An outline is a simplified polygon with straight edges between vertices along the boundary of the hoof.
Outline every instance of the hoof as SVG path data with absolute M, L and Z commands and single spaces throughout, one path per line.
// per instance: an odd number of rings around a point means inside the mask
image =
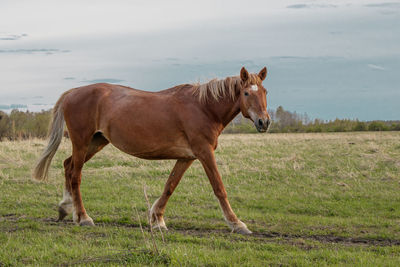
M 245 235 L 249 235 L 253 233 L 247 228 L 246 224 L 245 224 L 239 220 L 239 221 L 234 223 L 230 223 L 231 229 L 232 227 L 232 232 L 241 234 Z
M 168 228 L 167 228 L 164 220 L 163 217 L 157 219 L 155 216 L 155 215 L 154 213 L 151 220 L 152 228 L 153 229 L 155 229 L 160 228 L 166 231 L 168 231 Z
M 81 220 L 79 224 L 81 226 L 95 226 L 94 222 L 93 221 L 89 216 L 88 218 Z
M 156 223 L 152 225 L 153 230 L 154 229 L 158 229 L 159 228 L 163 230 L 168 231 L 168 228 L 167 228 L 165 223 L 164 220 L 160 220 L 162 221 L 159 221 L 159 223 L 155 222 Z
M 156 211 L 156 207 L 159 199 L 157 199 L 153 204 L 150 210 L 150 218 L 152 226 L 152 229 L 160 228 L 167 231 L 169 229 L 167 228 L 162 215 L 161 214 L 160 218 L 157 218 Z
M 59 222 L 63 220 L 68 214 L 62 207 L 60 207 L 58 208 L 59 216 L 57 220 Z
M 239 234 L 248 235 L 252 234 L 252 232 L 246 227 L 242 228 L 238 228 L 234 230 L 234 232 Z

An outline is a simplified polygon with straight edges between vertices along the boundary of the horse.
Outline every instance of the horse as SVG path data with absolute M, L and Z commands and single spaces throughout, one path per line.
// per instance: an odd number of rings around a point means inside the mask
M 216 162 L 214 151 L 217 147 L 219 136 L 225 127 L 241 112 L 243 116 L 253 121 L 258 132 L 266 132 L 272 120 L 267 111 L 267 92 L 262 83 L 268 74 L 266 66 L 257 74 L 251 74 L 242 66 L 239 76 L 215 79 L 203 84 L 183 84 L 157 92 L 149 92 L 118 85 L 99 83 L 71 89 L 63 93 L 54 106 L 53 117 L 49 130 L 49 142 L 38 161 L 33 171 L 33 177 L 38 180 L 45 180 L 48 176 L 49 167 L 61 141 L 66 124 L 72 146 L 72 155 L 64 161 L 65 183 L 63 198 L 58 206 L 58 221 L 62 221 L 68 214 L 72 213 L 74 222 L 82 226 L 95 226 L 92 218 L 88 216 L 83 204 L 80 190 L 81 174 L 84 163 L 88 161 L 97 153 L 110 143 L 120 150 L 133 156 L 149 160 L 173 159 L 177 160 L 164 187 L 162 195 L 155 201 L 150 210 L 150 219 L 154 226 L 167 230 L 163 215 L 167 202 L 186 171 L 196 159 L 200 161 L 218 200 L 226 221 L 233 232 L 244 234 L 252 233 L 243 222 L 239 220 L 230 205 Z

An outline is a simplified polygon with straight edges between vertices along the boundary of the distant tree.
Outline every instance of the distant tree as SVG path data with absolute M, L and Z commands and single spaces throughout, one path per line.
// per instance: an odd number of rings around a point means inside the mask
M 369 122 L 368 129 L 370 131 L 384 131 L 388 130 L 388 126 L 386 126 L 384 122 L 380 121 L 374 121 L 370 123 Z
M 9 138 L 13 140 L 18 140 L 30 138 L 35 137 L 42 138 L 46 137 L 49 123 L 51 116 L 51 111 L 43 111 L 35 113 L 28 111 L 24 112 L 14 109 L 9 116 L 10 122 Z
M 5 113 L 1 111 L 0 112 L 0 140 L 1 142 L 4 138 L 8 138 L 9 136 L 11 126 L 9 116 Z
M 295 112 L 291 112 L 284 110 L 282 106 L 279 106 L 273 115 L 273 123 L 270 132 L 298 132 L 302 131 L 303 127 L 303 117 Z
M 400 122 L 396 123 L 392 123 L 390 127 L 390 130 L 395 131 L 400 131 Z
M 367 124 L 365 122 L 361 122 L 357 120 L 356 120 L 353 130 L 354 131 L 366 131 L 367 129 Z

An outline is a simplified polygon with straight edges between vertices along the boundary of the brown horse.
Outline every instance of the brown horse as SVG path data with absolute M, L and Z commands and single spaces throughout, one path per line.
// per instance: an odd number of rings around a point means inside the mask
M 257 74 L 250 74 L 243 66 L 239 77 L 230 77 L 220 80 L 215 79 L 207 83 L 199 85 L 189 84 L 180 85 L 158 92 L 147 92 L 122 86 L 101 83 L 72 89 L 64 93 L 56 103 L 49 135 L 49 143 L 35 167 L 33 175 L 35 179 L 44 180 L 47 176 L 51 161 L 61 141 L 64 131 L 64 121 L 67 126 L 72 146 L 72 156 L 64 160 L 65 176 L 65 186 L 63 199 L 59 204 L 59 221 L 72 212 L 74 221 L 80 225 L 94 225 L 93 221 L 87 214 L 83 204 L 80 190 L 82 166 L 105 146 L 110 143 L 122 151 L 134 156 L 145 159 L 176 159 L 177 161 L 166 183 L 161 197 L 155 201 L 151 209 L 151 219 L 155 225 L 167 229 L 163 217 L 167 202 L 185 172 L 195 159 L 199 159 L 218 199 L 226 220 L 233 231 L 244 234 L 251 234 L 245 224 L 238 219 L 230 206 L 222 180 L 217 168 L 214 154 L 219 136 L 226 125 L 241 111 L 244 117 L 251 119 L 259 132 L 265 132 L 270 124 L 270 117 L 267 112 L 266 91 L 262 84 L 268 72 L 265 67 Z

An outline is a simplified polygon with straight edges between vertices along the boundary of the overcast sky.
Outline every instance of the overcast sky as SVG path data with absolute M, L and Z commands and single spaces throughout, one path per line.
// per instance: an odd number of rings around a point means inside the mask
M 53 105 L 62 92 L 71 88 L 101 81 L 121 84 L 144 90 L 157 91 L 177 84 L 207 80 L 216 77 L 238 75 L 241 67 L 245 66 L 250 72 L 257 72 L 265 65 L 268 69 L 268 76 L 264 84 L 269 91 L 268 100 L 269 107 L 275 108 L 281 105 L 286 109 L 308 114 L 312 118 L 332 119 L 345 118 L 400 120 L 400 1 L 359 0 L 249 1 L 170 1 L 50 1 L 15 1 L 1 0 L 0 5 L 0 106 L 15 104 L 28 104 L 31 109 L 35 108 L 32 104 Z

